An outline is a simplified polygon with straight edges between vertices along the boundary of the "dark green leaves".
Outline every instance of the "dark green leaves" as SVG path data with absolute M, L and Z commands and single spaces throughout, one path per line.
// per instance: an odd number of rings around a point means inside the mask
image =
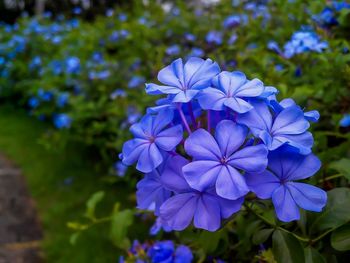
M 332 233 L 331 238 L 331 244 L 334 249 L 341 251 L 345 251 L 350 250 L 350 225 L 345 225 L 337 229 Z
M 350 189 L 346 188 L 337 188 L 328 192 L 328 200 L 327 205 L 323 212 L 319 215 L 317 217 L 314 221 L 311 226 L 311 232 L 319 231 L 323 231 L 331 228 L 335 229 L 350 221 Z
M 304 253 L 304 251 L 299 241 L 293 236 L 280 230 L 275 230 L 272 236 L 272 242 L 273 247 L 272 248 L 274 256 L 274 257 L 278 263 L 300 263 L 305 262 Z
M 337 171 L 349 180 L 350 180 L 350 159 L 344 158 L 343 158 L 339 160 L 331 163 L 329 167 Z
M 252 240 L 254 244 L 258 245 L 264 243 L 270 236 L 274 230 L 275 229 L 269 228 L 267 229 L 262 229 L 254 233 Z
M 98 191 L 91 196 L 86 203 L 86 211 L 85 216 L 90 219 L 95 219 L 95 209 L 97 204 L 104 198 L 105 194 L 103 191 Z

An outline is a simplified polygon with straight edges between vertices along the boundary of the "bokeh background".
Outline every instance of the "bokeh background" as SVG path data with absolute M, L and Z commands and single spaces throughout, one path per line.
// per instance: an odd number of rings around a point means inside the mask
M 48 262 L 117 262 L 122 254 L 130 262 L 135 262 L 137 252 L 130 249 L 134 240 L 151 244 L 156 240 L 170 240 L 190 247 L 196 262 L 334 262 L 346 262 L 350 255 L 350 194 L 349 190 L 350 168 L 349 138 L 350 124 L 350 4 L 345 1 L 313 1 L 291 0 L 260 1 L 218 0 L 168 1 L 134 0 L 116 1 L 108 0 L 56 1 L 42 0 L 22 1 L 0 0 L 0 151 L 21 168 L 31 195 L 35 202 L 39 220 L 44 233 L 40 245 L 40 260 Z M 178 57 L 186 59 L 192 56 L 214 59 L 224 71 L 242 70 L 249 79 L 259 78 L 268 86 L 274 86 L 280 90 L 279 98 L 291 98 L 306 110 L 318 110 L 321 117 L 311 128 L 315 139 L 314 153 L 322 160 L 323 167 L 309 182 L 329 191 L 330 202 L 322 214 L 304 213 L 301 221 L 283 225 L 291 232 L 319 240 L 303 243 L 286 233 L 281 247 L 271 237 L 272 232 L 259 218 L 244 211 L 238 215 L 220 231 L 212 233 L 190 229 L 183 232 L 169 233 L 158 229 L 153 214 L 136 209 L 135 185 L 142 176 L 131 167 L 124 166 L 118 158 L 123 142 L 131 137 L 129 127 L 145 113 L 146 108 L 154 104 L 157 97 L 147 96 L 144 90 L 145 82 L 157 82 L 157 72 Z M 261 212 L 272 219 L 272 207 L 267 205 Z

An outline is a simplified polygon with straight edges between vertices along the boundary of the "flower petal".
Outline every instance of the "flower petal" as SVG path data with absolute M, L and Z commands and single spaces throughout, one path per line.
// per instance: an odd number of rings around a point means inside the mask
M 209 87 L 211 83 L 211 79 L 215 76 L 220 72 L 220 68 L 217 63 L 212 61 L 211 59 L 206 59 L 204 62 L 203 60 L 199 58 L 190 58 L 186 64 L 185 65 L 185 75 L 187 88 L 199 90 Z M 201 60 L 203 61 L 201 64 L 200 61 Z
M 217 143 L 210 133 L 203 129 L 198 129 L 189 136 L 185 142 L 184 148 L 187 153 L 188 154 L 196 159 L 207 160 L 218 160 L 221 158 L 221 154 L 220 149 Z
M 308 184 L 302 183 L 298 183 L 290 182 L 286 184 L 293 198 L 299 207 L 300 207 L 306 210 L 318 212 L 321 212 L 323 207 L 326 205 L 327 201 L 327 196 L 326 192 L 319 188 Z
M 241 97 L 256 97 L 262 94 L 264 90 L 264 86 L 262 82 L 258 79 L 254 79 L 252 80 L 247 82 L 243 85 L 238 88 L 235 92 L 234 96 Z
M 248 172 L 254 173 L 258 173 L 263 171 L 266 169 L 268 161 L 267 157 L 268 151 L 264 144 L 258 144 L 260 145 L 250 146 L 246 147 L 235 153 L 231 156 L 228 163 L 232 166 L 236 168 L 241 169 Z
M 147 145 L 149 147 L 144 147 L 140 154 L 136 167 L 136 169 L 142 172 L 146 173 L 150 172 L 157 167 L 163 162 L 163 158 L 161 153 L 157 147 L 155 143 L 151 143 Z
M 147 94 L 153 95 L 166 94 L 176 94 L 182 91 L 180 90 L 182 89 L 177 88 L 179 87 L 174 86 L 156 85 L 158 84 L 148 83 L 150 84 L 146 84 L 146 89 L 145 89 Z
M 196 205 L 198 197 L 192 193 L 184 193 L 175 195 L 167 200 L 163 204 L 160 208 L 160 216 L 166 223 L 171 229 L 175 230 L 180 231 L 186 228 L 191 222 L 193 217 L 196 210 Z
M 173 119 L 174 115 L 174 114 L 173 110 L 169 109 L 164 109 L 166 110 L 161 111 L 155 116 L 153 116 L 152 131 L 151 135 L 156 135 L 169 124 L 170 124 Z
M 281 111 L 277 116 L 273 124 L 271 131 L 274 135 L 281 134 L 299 134 L 304 132 L 308 129 L 310 125 L 308 121 L 304 119 L 304 114 L 300 107 L 295 105 L 295 106 L 288 107 Z
M 272 197 L 272 193 L 281 185 L 279 178 L 278 178 L 269 171 L 267 171 L 267 170 L 262 173 L 246 173 L 244 176 L 247 184 L 250 190 L 256 194 L 260 199 L 268 199 Z
M 164 186 L 165 187 L 169 190 L 179 193 L 191 191 L 191 189 L 184 177 L 183 174 L 182 169 L 185 165 L 189 163 L 189 161 L 183 157 L 179 155 L 175 155 L 177 156 L 171 156 L 168 160 L 163 172 L 161 175 L 161 181 Z
M 313 145 L 314 142 L 312 134 L 309 132 L 305 132 L 301 134 L 295 134 L 289 135 L 285 134 L 281 134 L 273 137 L 273 140 L 271 146 L 268 150 L 274 150 L 278 148 L 284 144 L 287 144 L 297 149 L 300 153 L 301 154 L 306 155 L 311 153 L 311 149 Z
M 224 110 L 224 102 L 226 98 L 225 94 L 220 90 L 215 88 L 211 88 L 204 89 L 200 94 L 198 97 L 198 101 L 200 105 L 203 109 L 220 110 Z
M 183 129 L 181 125 L 176 125 L 159 133 L 155 139 L 155 142 L 158 147 L 166 151 L 170 151 L 172 150 L 181 142 L 183 133 Z
M 222 166 L 221 170 L 217 177 L 216 184 L 216 191 L 218 195 L 224 198 L 232 200 L 235 200 L 243 196 L 249 192 L 249 189 L 247 185 L 243 176 L 235 169 L 229 166 Z
M 137 138 L 135 138 L 124 143 L 122 151 L 123 160 L 121 161 L 126 165 L 131 165 L 137 161 L 138 160 L 141 153 L 145 148 L 148 148 L 149 144 L 150 144 L 148 140 L 141 139 Z
M 173 99 L 172 102 L 177 102 L 186 103 L 193 99 L 199 92 L 198 90 L 193 90 L 189 89 L 189 90 L 180 91 Z
M 289 191 L 285 186 L 282 185 L 279 187 L 273 192 L 272 197 L 272 201 L 275 207 L 275 209 L 277 216 L 281 221 L 285 222 L 289 222 L 294 220 L 298 220 L 300 218 L 300 214 L 299 209 L 291 195 Z
M 183 167 L 183 173 L 186 180 L 190 186 L 194 189 L 201 191 L 214 184 L 223 166 L 217 161 L 203 160 L 198 161 L 194 161 L 188 164 Z
M 221 217 L 225 219 L 229 217 L 234 213 L 238 212 L 240 209 L 244 201 L 244 198 L 240 198 L 235 200 L 230 200 L 219 197 L 218 196 L 218 200 L 220 205 L 221 213 Z
M 158 79 L 160 82 L 169 86 L 175 87 L 179 88 L 184 87 L 185 82 L 184 81 L 184 76 L 183 63 L 181 57 L 173 62 L 168 66 L 159 71 L 158 75 Z
M 319 159 L 315 155 L 311 154 L 305 156 L 292 151 L 288 151 L 288 148 L 283 147 L 283 148 L 277 150 L 269 153 L 268 160 L 269 158 L 269 167 L 274 173 L 277 176 L 282 180 L 298 180 L 305 179 L 311 176 L 317 172 L 321 168 L 321 163 Z
M 244 142 L 246 138 L 248 132 L 246 128 L 229 120 L 223 120 L 216 126 L 215 137 L 216 141 L 220 148 L 222 156 L 231 156 L 233 152 L 235 152 Z
M 220 207 L 217 201 L 214 197 L 207 194 L 204 194 L 199 197 L 197 203 L 197 207 L 194 216 L 194 226 L 198 228 L 204 229 L 210 231 L 215 231 L 220 228 L 221 220 Z
M 227 98 L 223 104 L 236 112 L 241 113 L 245 113 L 253 109 L 253 106 L 249 104 L 249 103 L 242 99 L 237 97 L 230 97 L 232 98 Z

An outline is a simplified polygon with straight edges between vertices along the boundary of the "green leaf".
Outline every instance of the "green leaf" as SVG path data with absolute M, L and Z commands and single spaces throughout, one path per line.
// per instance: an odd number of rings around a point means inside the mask
M 208 254 L 214 252 L 218 246 L 220 240 L 227 238 L 224 231 L 220 231 L 212 232 L 204 231 L 202 232 L 201 232 L 197 240 L 195 241 L 198 246 L 199 247 L 200 247 Z
M 274 229 L 269 228 L 271 229 L 262 229 L 254 233 L 252 240 L 254 244 L 258 245 L 264 243 L 270 236 L 274 230 Z
M 308 247 L 304 249 L 305 255 L 305 263 L 326 263 L 326 262 L 325 258 L 314 248 L 312 247 Z
M 90 219 L 93 220 L 95 219 L 95 209 L 98 203 L 103 199 L 105 195 L 104 191 L 98 191 L 91 196 L 86 203 L 86 211 L 85 216 Z
M 350 250 L 350 225 L 345 225 L 341 227 L 336 229 L 333 233 L 332 231 L 331 240 L 331 244 L 333 248 L 339 251 L 345 251 Z
M 304 251 L 299 241 L 293 236 L 280 230 L 275 230 L 272 236 L 272 248 L 274 256 L 274 257 L 278 263 L 298 263 L 305 262 Z
M 346 188 L 336 188 L 328 192 L 328 200 L 327 205 L 323 212 L 316 217 L 310 228 L 310 232 L 315 233 L 315 230 L 322 231 L 331 228 L 336 228 L 341 226 L 349 221 L 350 221 L 350 189 Z
M 89 226 L 85 224 L 82 224 L 78 222 L 68 222 L 67 225 L 68 228 L 78 231 L 82 231 L 87 229 Z
M 119 204 L 117 203 L 114 207 L 113 213 L 111 217 L 110 237 L 115 246 L 122 249 L 126 249 L 130 247 L 130 242 L 128 238 L 127 237 L 128 227 L 132 225 L 133 221 L 133 213 L 130 209 L 119 211 Z
M 75 232 L 77 233 L 73 233 L 70 237 L 69 241 L 71 245 L 75 245 L 79 236 L 80 236 L 81 232 Z
M 331 163 L 329 167 L 337 171 L 344 176 L 349 180 L 350 180 L 350 159 L 344 158 L 343 158 L 339 160 Z

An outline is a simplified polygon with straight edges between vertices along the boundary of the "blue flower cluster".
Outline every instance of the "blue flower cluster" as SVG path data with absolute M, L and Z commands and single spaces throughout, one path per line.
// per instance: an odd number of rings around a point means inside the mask
M 291 58 L 296 55 L 313 51 L 314 52 L 320 53 L 324 50 L 328 48 L 328 44 L 326 41 L 322 41 L 318 35 L 314 32 L 309 30 L 302 30 L 294 33 L 291 39 L 284 46 L 283 51 L 275 41 L 270 41 L 268 44 L 268 48 L 274 51 L 287 59 Z
M 122 162 L 126 165 L 136 164 L 136 168 L 146 175 L 137 185 L 137 196 L 138 208 L 153 210 L 163 226 L 173 230 L 183 230 L 192 223 L 197 228 L 215 231 L 221 227 L 221 221 L 230 217 L 241 209 L 245 196 L 251 191 L 260 199 L 272 199 L 278 219 L 287 222 L 299 219 L 299 208 L 320 212 L 326 203 L 327 196 L 324 191 L 316 187 L 296 181 L 308 178 L 317 172 L 321 165 L 319 159 L 312 154 L 313 138 L 308 130 L 310 121 L 318 121 L 319 115 L 317 111 L 304 112 L 292 99 L 276 100 L 277 88 L 266 86 L 258 79 L 249 80 L 242 72 L 233 72 L 221 71 L 219 65 L 211 60 L 192 57 L 185 64 L 182 59 L 177 59 L 159 72 L 158 79 L 161 84 L 146 84 L 146 92 L 151 95 L 163 94 L 167 97 L 160 99 L 155 107 L 149 108 L 146 115 L 137 123 L 131 126 L 130 131 L 135 137 L 124 144 L 122 154 Z
M 313 19 L 320 27 L 325 28 L 330 28 L 330 27 L 338 25 L 339 23 L 338 18 L 340 10 L 341 11 L 344 9 L 350 9 L 350 3 L 346 3 L 345 1 L 341 2 L 332 1 L 329 6 L 327 6 L 318 14 L 312 16 Z
M 134 262 L 143 263 L 188 263 L 192 262 L 193 258 L 192 252 L 188 247 L 183 245 L 178 245 L 175 249 L 175 245 L 172 240 L 158 241 L 153 244 L 146 243 L 140 244 L 136 239 L 130 249 L 129 249 L 127 258 L 121 257 L 120 256 L 119 263 L 130 263 Z

